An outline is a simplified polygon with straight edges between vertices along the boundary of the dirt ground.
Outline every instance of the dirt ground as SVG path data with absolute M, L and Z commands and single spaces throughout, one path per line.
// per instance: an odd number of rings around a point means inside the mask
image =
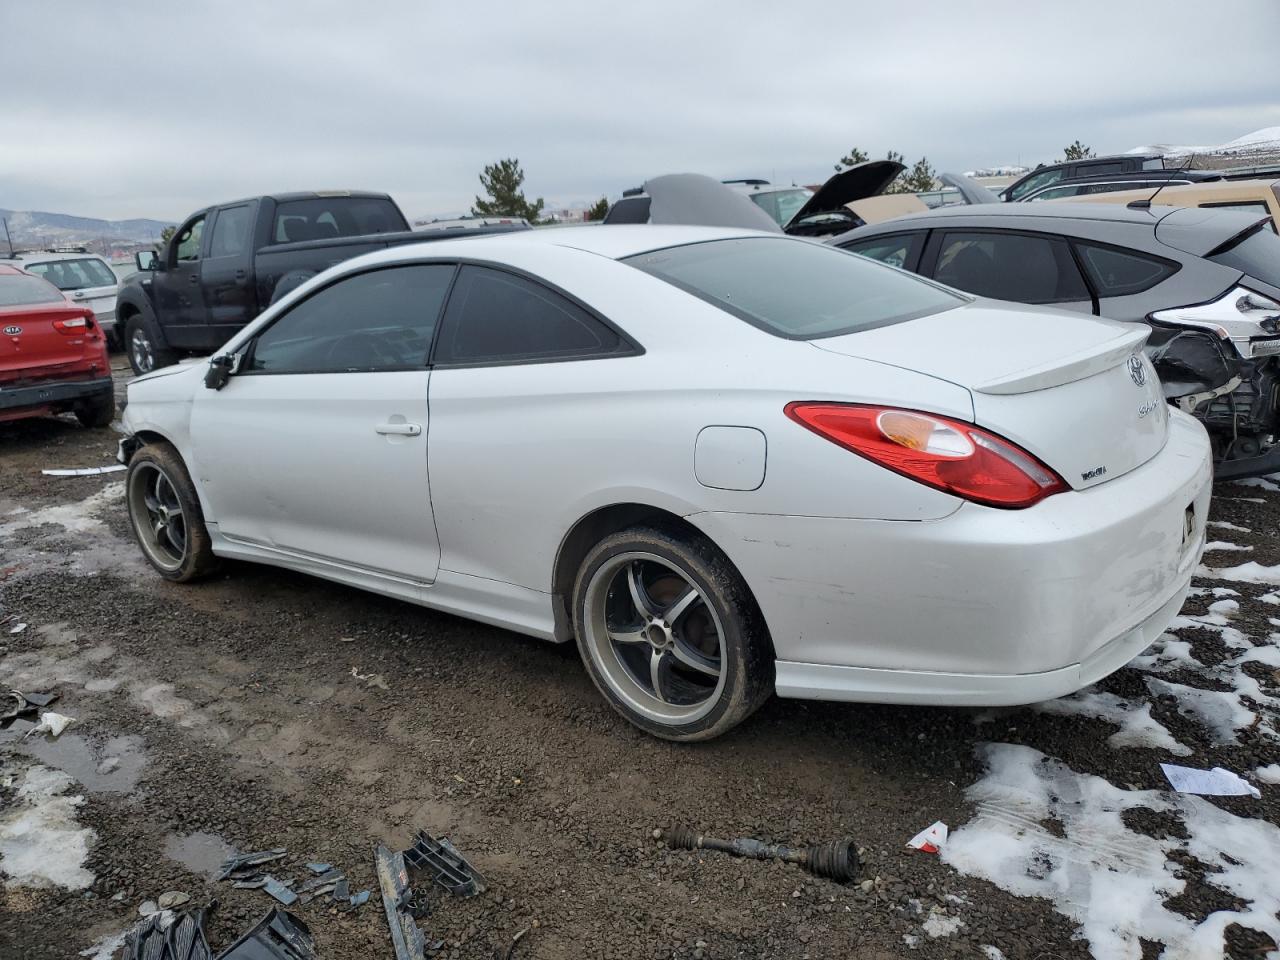
M 14 778 L 35 763 L 70 773 L 83 800 L 74 817 L 93 832 L 84 865 L 93 882 L 76 892 L 9 883 L 0 890 L 0 958 L 70 957 L 135 922 L 139 903 L 174 889 L 217 904 L 207 928 L 210 943 L 221 950 L 273 904 L 264 893 L 215 882 L 217 864 L 228 851 L 288 847 L 275 875 L 303 878 L 305 861 L 329 861 L 374 897 L 354 914 L 337 913 L 326 900 L 293 909 L 310 925 L 324 960 L 393 956 L 373 872 L 373 845 L 406 846 L 416 828 L 447 835 L 488 877 L 489 891 L 469 900 L 432 890 L 433 912 L 421 925 L 449 958 L 500 958 L 520 930 L 519 958 L 992 957 L 1069 959 L 1090 955 L 1075 922 L 1041 898 L 1017 897 L 904 844 L 937 819 L 958 827 L 975 814 L 964 792 L 984 773 L 976 748 L 985 741 L 1022 744 L 1127 788 L 1167 789 L 1158 760 L 1247 772 L 1277 760 L 1273 715 L 1224 746 L 1126 667 L 1100 689 L 1151 703 L 1153 716 L 1193 751 L 1185 757 L 1107 744 L 1116 726 L 1095 718 L 1014 710 L 983 717 L 977 711 L 772 701 L 738 730 L 710 744 L 676 747 L 636 732 L 603 704 L 571 650 L 274 568 L 232 563 L 212 582 L 169 585 L 146 568 L 126 529 L 120 476 L 44 478 L 39 469 L 110 464 L 119 435 L 62 418 L 0 424 L 0 620 L 0 686 L 57 691 L 75 725 L 56 740 L 0 736 L 0 814 L 17 803 Z M 864 859 L 860 882 L 841 886 L 785 865 L 668 849 L 658 833 L 682 823 L 725 838 L 743 836 L 799 844 L 853 837 Z M 1232 485 L 1219 487 L 1212 518 L 1252 530 L 1223 535 L 1250 552 L 1206 556 L 1209 565 L 1280 564 L 1280 492 Z M 1231 582 L 1239 597 L 1238 627 L 1259 644 L 1271 637 L 1277 607 L 1258 599 L 1275 588 Z M 1231 899 L 1188 863 L 1178 910 L 1198 921 Z M 1238 815 L 1280 822 L 1279 787 L 1248 797 L 1210 801 Z M 1228 955 L 1255 958 L 1274 946 L 1265 934 L 1229 926 Z M 1179 633 L 1205 661 L 1220 655 L 1216 634 L 1190 629 Z M 959 919 L 951 934 L 927 935 L 929 918 Z M 1272 696 L 1280 692 L 1277 673 L 1251 672 Z M 1203 613 L 1212 596 L 1195 596 L 1187 612 Z M 1161 952 L 1155 941 L 1141 944 L 1144 958 Z

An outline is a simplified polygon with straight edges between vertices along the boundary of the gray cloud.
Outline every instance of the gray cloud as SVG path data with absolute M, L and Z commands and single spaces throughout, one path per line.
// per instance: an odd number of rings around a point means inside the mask
M 479 168 L 503 155 L 520 157 L 529 193 L 560 201 L 613 195 L 658 173 L 682 170 L 813 183 L 855 143 L 877 156 L 891 148 L 946 168 L 1051 160 L 1076 136 L 1103 152 L 1151 142 L 1213 143 L 1280 122 L 1280 83 L 1273 50 L 1280 9 L 1273 0 L 1239 0 L 1227 21 L 1206 15 L 1202 0 L 1166 0 L 1155 20 L 1149 7 L 1098 2 L 1059 6 L 918 2 L 911 5 L 652 2 L 620 8 L 596 2 L 449 4 L 419 2 L 173 3 L 67 1 L 0 7 L 0 57 L 10 91 L 0 98 L 0 206 L 109 217 L 154 216 L 175 219 L 204 204 L 271 190 L 352 187 L 388 190 L 411 215 L 465 209 L 475 195 Z

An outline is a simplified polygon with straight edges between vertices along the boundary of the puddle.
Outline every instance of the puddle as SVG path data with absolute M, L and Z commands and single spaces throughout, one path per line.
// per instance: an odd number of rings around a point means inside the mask
M 133 790 L 146 764 L 141 738 L 137 736 L 118 736 L 96 745 L 84 737 L 73 733 L 65 733 L 57 739 L 32 739 L 25 743 L 26 751 L 46 766 L 58 769 L 72 777 L 91 793 L 127 793 Z
M 226 859 L 235 854 L 236 850 L 217 835 L 203 832 L 196 832 L 186 835 L 170 834 L 165 838 L 164 853 L 168 858 L 182 864 L 194 873 L 202 875 L 210 879 L 216 879 L 221 872 L 221 865 Z

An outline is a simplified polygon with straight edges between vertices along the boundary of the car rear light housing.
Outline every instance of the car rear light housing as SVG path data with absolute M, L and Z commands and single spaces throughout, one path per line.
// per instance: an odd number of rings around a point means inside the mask
M 1236 286 L 1212 302 L 1157 311 L 1148 316 L 1151 321 L 1167 325 L 1208 330 L 1224 341 L 1230 341 L 1241 357 L 1250 358 L 1274 355 L 1280 351 L 1280 304 L 1272 298 L 1243 286 Z
M 1013 443 L 972 424 L 926 412 L 869 405 L 796 400 L 783 409 L 788 417 L 816 434 L 879 465 L 928 486 L 983 505 L 1006 509 L 1023 509 L 1070 488 L 1056 472 Z
M 92 312 L 87 312 L 83 315 L 52 320 L 52 325 L 58 332 L 66 336 L 79 336 L 88 335 L 92 337 L 96 328 Z

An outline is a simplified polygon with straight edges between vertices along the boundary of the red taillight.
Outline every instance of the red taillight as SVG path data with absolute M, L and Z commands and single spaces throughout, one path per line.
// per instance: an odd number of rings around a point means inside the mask
M 1028 507 L 1053 494 L 1069 489 L 1059 475 L 1034 457 L 1000 437 L 961 421 L 916 411 L 860 405 L 816 402 L 793 402 L 784 407 L 787 416 L 822 437 L 887 468 L 922 483 L 984 505 L 1012 509 Z
M 85 315 L 63 319 L 56 319 L 52 321 L 53 328 L 65 336 L 82 336 L 90 333 L 95 327 L 92 313 L 88 311 Z

